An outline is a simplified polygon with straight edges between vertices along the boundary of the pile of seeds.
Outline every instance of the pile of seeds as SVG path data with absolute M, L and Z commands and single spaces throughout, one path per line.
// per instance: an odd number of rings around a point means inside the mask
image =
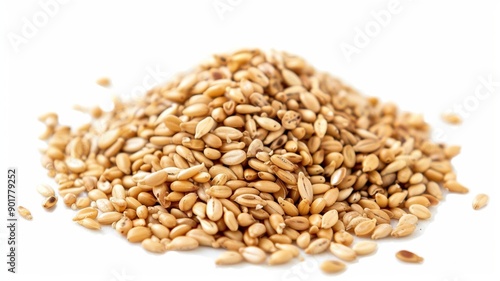
M 190 250 L 202 246 L 228 249 L 215 262 L 220 265 L 243 262 L 281 264 L 298 257 L 301 247 L 308 256 L 329 250 L 339 259 L 347 262 L 376 251 L 377 244 L 369 240 L 353 244 L 356 236 L 377 239 L 412 235 L 419 221 L 432 217 L 429 208 L 442 200 L 442 187 L 452 192 L 464 193 L 469 190 L 457 182 L 450 160 L 459 153 L 460 147 L 433 143 L 429 138 L 429 128 L 421 115 L 399 112 L 395 105 L 360 95 L 354 89 L 328 74 L 318 72 L 299 57 L 282 52 L 267 53 L 252 49 L 215 56 L 189 73 L 180 75 L 163 86 L 152 89 L 139 100 L 129 101 L 115 100 L 113 110 L 105 112 L 98 107 L 87 109 L 93 121 L 78 128 L 60 125 L 56 114 L 50 113 L 39 118 L 48 128 L 41 138 L 48 141 L 48 148 L 43 151 L 42 164 L 57 183 L 59 193 L 66 205 L 78 211 L 74 220 L 88 229 L 100 229 L 102 225 L 109 225 L 131 242 L 140 243 L 148 251 L 160 253 L 170 250 Z M 337 272 L 346 268 L 340 260 L 326 260 L 320 267 L 326 272 Z M 46 196 L 54 196 L 45 186 L 40 188 Z M 397 255 L 414 261 L 404 252 Z

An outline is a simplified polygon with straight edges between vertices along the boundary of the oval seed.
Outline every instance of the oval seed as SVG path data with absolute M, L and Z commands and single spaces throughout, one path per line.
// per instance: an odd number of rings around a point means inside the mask
M 319 238 L 311 242 L 305 250 L 305 253 L 310 255 L 317 254 L 321 253 L 327 250 L 330 244 L 330 240 L 329 240 L 325 238 Z
M 292 252 L 285 250 L 278 250 L 270 255 L 268 262 L 269 265 L 277 265 L 286 263 L 293 259 L 294 256 Z
M 145 239 L 144 239 L 141 244 L 143 248 L 147 251 L 154 253 L 161 253 L 165 252 L 165 245 L 162 244 L 162 243 L 155 241 L 149 238 Z
M 18 206 L 18 213 L 24 218 L 28 220 L 32 220 L 33 217 L 32 216 L 31 212 L 26 208 L 22 206 Z
M 195 239 L 191 237 L 185 236 L 177 236 L 179 237 L 175 237 L 170 243 L 169 242 L 166 248 L 168 250 L 174 250 L 181 251 L 192 250 L 198 248 L 199 244 L 199 242 Z
M 334 260 L 325 260 L 320 266 L 321 270 L 326 273 L 337 273 L 342 271 L 345 270 L 346 266 L 345 264 L 340 261 Z
M 356 253 L 358 255 L 367 255 L 371 254 L 377 250 L 377 243 L 376 243 L 372 241 L 363 241 L 356 243 L 352 248 Z
M 243 257 L 246 261 L 255 264 L 259 264 L 264 262 L 266 258 L 266 253 L 261 249 L 257 247 L 253 246 L 248 246 L 250 247 L 239 248 L 239 252 Z
M 422 205 L 418 204 L 414 204 L 409 207 L 409 211 L 418 218 L 424 220 L 430 218 L 432 214 L 431 213 L 429 210 L 429 209 Z
M 227 252 L 223 252 L 215 261 L 215 264 L 218 265 L 230 265 L 237 264 L 243 261 L 243 257 L 239 252 L 233 251 L 225 251 Z
M 396 253 L 396 257 L 400 260 L 404 262 L 413 263 L 419 263 L 423 262 L 424 259 L 421 257 L 412 252 L 405 250 L 401 250 Z
M 489 199 L 488 195 L 484 194 L 478 194 L 474 199 L 472 205 L 474 210 L 478 210 L 482 208 L 487 205 Z
M 344 245 L 339 243 L 331 242 L 330 247 L 330 251 L 337 257 L 346 261 L 352 261 L 356 259 L 356 252 L 352 249 Z

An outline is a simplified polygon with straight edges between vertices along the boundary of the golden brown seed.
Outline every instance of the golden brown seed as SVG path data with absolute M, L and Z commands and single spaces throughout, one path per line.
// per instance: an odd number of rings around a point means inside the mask
M 32 216 L 31 212 L 26 208 L 22 206 L 18 206 L 18 213 L 24 218 L 28 220 L 32 220 L 33 217 Z
M 419 263 L 423 262 L 424 259 L 421 257 L 412 252 L 405 250 L 401 250 L 396 253 L 396 257 L 400 260 L 404 262 L 413 263 Z
M 337 273 L 342 271 L 345 270 L 346 266 L 343 262 L 336 260 L 325 260 L 320 266 L 321 270 L 326 273 Z
M 56 204 L 58 200 L 58 197 L 56 196 L 48 196 L 43 202 L 42 206 L 47 209 L 49 209 L 53 208 Z
M 489 199 L 488 195 L 484 194 L 478 194 L 474 199 L 472 205 L 474 210 L 478 210 L 482 208 L 487 205 Z

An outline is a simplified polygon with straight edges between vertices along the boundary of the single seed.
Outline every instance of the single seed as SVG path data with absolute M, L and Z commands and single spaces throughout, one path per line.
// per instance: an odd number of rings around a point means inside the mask
M 330 246 L 330 250 L 334 255 L 343 260 L 348 261 L 352 261 L 356 259 L 356 252 L 352 249 L 344 245 L 339 243 L 331 242 Z
M 174 238 L 171 242 L 167 244 L 166 249 L 169 250 L 183 251 L 192 250 L 198 248 L 199 244 L 199 242 L 195 239 L 191 237 L 185 236 L 179 236 Z
M 326 273 L 337 273 L 345 270 L 346 266 L 343 262 L 336 260 L 325 260 L 320 266 L 321 270 Z
M 92 218 L 87 217 L 81 220 L 78 220 L 77 223 L 89 229 L 94 230 L 98 230 L 102 227 L 101 226 L 96 220 Z
M 478 210 L 486 206 L 489 200 L 489 196 L 485 194 L 478 194 L 474 199 L 472 205 L 474 210 Z
M 218 265 L 231 265 L 240 263 L 243 261 L 243 257 L 239 252 L 233 251 L 225 251 L 227 252 L 223 252 L 215 261 L 215 264 Z
M 247 262 L 255 264 L 259 264 L 264 262 L 266 258 L 266 253 L 261 249 L 255 246 L 250 246 L 248 247 L 241 248 L 240 247 L 239 252 Z
M 310 243 L 305 250 L 305 253 L 308 254 L 312 255 L 321 253 L 327 250 L 330 244 L 330 242 L 328 239 L 324 238 L 318 238 Z
M 413 263 L 419 263 L 423 262 L 424 259 L 421 257 L 412 252 L 405 250 L 401 250 L 396 253 L 396 257 L 400 260 L 404 262 Z
M 409 211 L 419 219 L 425 220 L 426 219 L 430 218 L 432 214 L 431 213 L 425 206 L 418 204 L 414 204 L 409 207 Z
M 377 250 L 377 243 L 376 243 L 372 241 L 363 241 L 356 243 L 352 248 L 356 253 L 358 255 L 367 255 L 371 254 Z
M 147 238 L 141 242 L 142 247 L 146 250 L 155 253 L 162 253 L 166 251 L 165 245 L 159 242 L 153 240 L 149 238 Z
M 270 255 L 268 262 L 269 265 L 277 265 L 286 263 L 293 259 L 294 255 L 291 251 L 285 250 L 278 250 Z
M 37 189 L 38 193 L 45 197 L 55 196 L 55 192 L 54 189 L 47 184 L 39 184 L 37 187 Z
M 42 205 L 45 209 L 49 209 L 53 208 L 56 204 L 58 200 L 58 197 L 56 196 L 49 196 L 44 200 Z
M 22 206 L 18 206 L 18 212 L 24 219 L 28 220 L 32 220 L 33 217 L 32 216 L 31 212 L 26 208 Z

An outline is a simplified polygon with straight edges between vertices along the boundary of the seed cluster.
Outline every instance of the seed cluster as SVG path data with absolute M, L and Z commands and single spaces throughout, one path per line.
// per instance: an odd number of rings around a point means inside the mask
M 299 57 L 282 52 L 267 52 L 251 49 L 215 56 L 189 73 L 180 75 L 165 85 L 151 89 L 142 99 L 131 101 L 115 100 L 113 110 L 105 112 L 98 108 L 85 109 L 92 117 L 92 122 L 75 129 L 59 124 L 56 114 L 50 113 L 39 118 L 48 128 L 41 138 L 48 141 L 48 148 L 43 153 L 42 164 L 55 180 L 66 205 L 78 211 L 74 220 L 86 228 L 97 230 L 103 225 L 111 225 L 120 235 L 154 253 L 162 253 L 168 250 L 190 250 L 202 246 L 228 249 L 215 261 L 219 266 L 243 262 L 281 264 L 299 257 L 299 247 L 310 255 L 329 251 L 346 263 L 377 250 L 375 242 L 358 242 L 351 247 L 356 237 L 378 238 L 411 236 L 419 220 L 431 218 L 429 207 L 438 204 L 442 197 L 442 186 L 452 192 L 466 193 L 468 189 L 457 182 L 450 160 L 460 152 L 460 147 L 434 143 L 429 138 L 429 128 L 421 115 L 399 112 L 395 105 L 364 96 L 334 77 L 317 71 Z M 329 259 L 320 266 L 326 272 L 344 271 L 345 263 Z M 41 194 L 49 198 L 45 204 L 55 204 L 58 198 L 45 187 L 40 187 Z

